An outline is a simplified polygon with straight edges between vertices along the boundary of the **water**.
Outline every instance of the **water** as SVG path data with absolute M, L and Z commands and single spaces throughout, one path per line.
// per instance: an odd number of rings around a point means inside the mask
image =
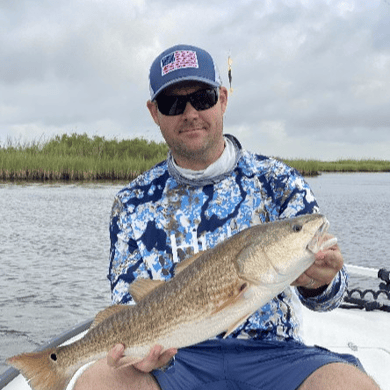
M 110 211 L 114 195 L 124 184 L 108 184 L 66 185 L 62 184 L 48 185 L 35 184 L 29 185 L 0 184 L 0 262 L 1 266 L 0 289 L 0 374 L 6 370 L 4 363 L 5 358 L 24 351 L 30 351 L 70 327 L 94 316 L 96 312 L 110 304 L 109 285 L 107 278 L 109 242 L 108 227 Z M 328 174 L 308 179 L 321 207 L 331 223 L 331 230 L 338 238 L 346 263 L 378 268 L 385 266 L 390 267 L 390 235 L 389 228 L 390 206 L 390 173 L 374 174 Z M 377 287 L 364 278 L 352 278 L 352 286 Z
M 114 195 L 124 185 L 8 185 L 0 184 L 0 262 L 1 266 L 0 291 L 0 373 L 6 368 L 3 363 L 5 358 L 19 352 L 31 350 L 65 330 L 93 316 L 96 312 L 110 304 L 109 283 L 107 279 L 109 248 L 109 217 Z
M 331 224 L 330 232 L 338 238 L 338 242 L 343 254 L 344 260 L 347 263 L 375 268 L 390 267 L 390 173 L 355 173 L 353 174 L 324 174 L 318 177 L 307 179 L 317 199 L 322 213 L 326 215 Z

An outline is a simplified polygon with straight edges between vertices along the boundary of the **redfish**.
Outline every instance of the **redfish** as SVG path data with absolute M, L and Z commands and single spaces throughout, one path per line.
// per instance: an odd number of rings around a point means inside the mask
M 178 264 L 175 276 L 167 282 L 139 279 L 131 285 L 130 291 L 136 301 L 136 305 L 114 305 L 100 312 L 83 338 L 68 345 L 33 353 L 24 353 L 8 359 L 7 363 L 19 369 L 34 390 L 61 390 L 65 388 L 76 371 L 86 363 L 106 357 L 108 352 L 118 343 L 125 344 L 125 355 L 129 364 L 134 364 L 143 359 L 154 345 L 162 345 L 164 349 L 186 347 L 203 341 L 225 332 L 225 337 L 245 322 L 247 318 L 281 292 L 300 276 L 315 261 L 315 253 L 321 249 L 322 238 L 330 225 L 322 214 L 312 214 L 276 222 L 253 226 L 238 233 L 214 247 Z

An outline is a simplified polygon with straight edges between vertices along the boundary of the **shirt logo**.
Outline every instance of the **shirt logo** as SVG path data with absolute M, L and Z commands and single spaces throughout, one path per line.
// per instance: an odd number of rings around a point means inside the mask
M 167 55 L 161 59 L 162 76 L 163 76 L 173 71 L 184 68 L 199 68 L 196 51 L 184 50 L 176 51 Z

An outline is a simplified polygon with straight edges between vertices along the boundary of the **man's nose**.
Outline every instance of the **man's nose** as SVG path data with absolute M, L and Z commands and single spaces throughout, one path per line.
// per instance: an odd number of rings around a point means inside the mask
M 183 114 L 182 114 L 185 119 L 193 119 L 199 116 L 199 115 L 198 111 L 194 108 L 190 102 L 188 101 L 187 103 L 184 111 Z

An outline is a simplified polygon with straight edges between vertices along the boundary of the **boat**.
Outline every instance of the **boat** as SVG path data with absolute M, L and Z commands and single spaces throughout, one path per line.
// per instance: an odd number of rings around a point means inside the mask
M 356 356 L 361 362 L 366 371 L 379 385 L 382 390 L 390 390 L 390 294 L 389 271 L 382 269 L 378 270 L 351 265 L 347 267 L 349 274 L 354 274 L 362 276 L 379 278 L 380 284 L 378 289 L 362 290 L 358 289 L 348 290 L 341 305 L 338 309 L 324 313 L 314 312 L 303 308 L 303 336 L 306 345 L 317 345 L 338 353 L 347 353 Z
M 383 268 L 381 270 L 351 265 L 347 265 L 348 273 L 372 278 L 380 283 L 378 288 L 366 290 L 355 289 L 348 290 L 340 307 L 330 312 L 322 313 L 314 312 L 302 307 L 303 325 L 303 337 L 306 345 L 317 345 L 339 353 L 347 353 L 352 354 L 359 358 L 368 374 L 374 378 L 382 390 L 390 390 L 390 376 L 389 372 L 390 358 L 390 272 Z M 77 325 L 40 347 L 37 351 L 56 346 L 70 343 L 83 336 L 92 322 L 91 319 Z M 0 389 L 7 390 L 31 390 L 26 380 L 21 376 L 17 370 L 11 367 L 5 373 L 0 376 Z

